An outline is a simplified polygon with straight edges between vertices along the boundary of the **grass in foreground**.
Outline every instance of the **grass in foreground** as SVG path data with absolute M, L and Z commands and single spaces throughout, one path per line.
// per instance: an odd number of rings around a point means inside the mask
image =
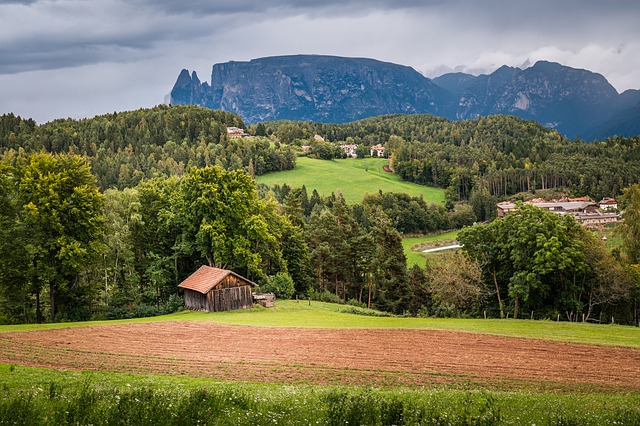
M 422 196 L 427 203 L 444 203 L 444 191 L 441 189 L 423 186 L 403 181 L 395 174 L 386 172 L 382 169 L 384 164 L 388 164 L 388 160 L 375 158 L 355 159 L 339 159 L 331 161 L 299 157 L 296 161 L 296 167 L 292 170 L 271 173 L 257 177 L 255 181 L 271 186 L 275 184 L 281 185 L 285 183 L 292 187 L 301 187 L 305 185 L 309 195 L 315 188 L 320 195 L 328 196 L 337 191 L 341 191 L 347 203 L 354 203 L 361 202 L 365 194 L 372 194 L 381 190 L 385 192 L 407 193 L 412 196 Z
M 275 308 L 268 309 L 259 307 L 253 309 L 212 313 L 185 311 L 169 315 L 139 319 L 89 322 L 0 326 L 0 333 L 48 329 L 94 326 L 105 326 L 119 324 L 166 321 L 208 321 L 234 325 L 281 327 L 347 328 L 391 328 L 452 330 L 487 334 L 609 346 L 640 348 L 640 328 L 620 325 L 559 322 L 545 320 L 481 319 L 421 318 L 401 317 L 379 317 L 375 316 L 354 314 L 354 308 L 350 306 L 313 301 L 277 300 Z
M 98 372 L 63 371 L 0 365 L 0 423 L 44 425 L 89 424 L 131 424 L 164 425 L 204 424 L 219 425 L 307 425 L 311 424 L 330 425 L 358 424 L 375 425 L 571 425 L 640 424 L 640 394 L 619 395 L 592 394 L 570 395 L 476 391 L 441 388 L 423 390 L 355 388 L 351 387 L 294 386 L 252 383 L 225 383 L 181 377 L 147 376 Z

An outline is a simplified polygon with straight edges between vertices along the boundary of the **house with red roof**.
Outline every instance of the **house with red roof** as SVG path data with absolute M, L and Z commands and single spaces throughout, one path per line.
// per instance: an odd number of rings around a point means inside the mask
M 253 302 L 252 289 L 256 284 L 244 277 L 232 271 L 208 266 L 201 267 L 177 286 L 184 289 L 185 309 L 213 312 L 252 308 Z

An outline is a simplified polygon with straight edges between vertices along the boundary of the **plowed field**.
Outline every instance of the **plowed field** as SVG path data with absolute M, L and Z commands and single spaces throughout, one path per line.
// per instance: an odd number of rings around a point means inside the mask
M 75 369 L 206 377 L 223 380 L 268 381 L 272 382 L 388 386 L 472 385 L 492 388 L 570 391 L 611 390 L 640 392 L 640 350 L 553 342 L 540 340 L 502 337 L 463 332 L 424 330 L 276 328 L 220 325 L 215 323 L 177 321 L 10 333 L 0 334 L 0 363 L 63 369 Z

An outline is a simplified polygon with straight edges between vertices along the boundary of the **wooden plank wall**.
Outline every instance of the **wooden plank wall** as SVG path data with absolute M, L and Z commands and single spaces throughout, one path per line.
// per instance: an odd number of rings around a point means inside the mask
M 253 306 L 251 286 L 241 286 L 239 287 L 234 287 L 218 289 L 214 289 L 207 294 L 206 310 L 213 312 L 250 308 Z
M 190 289 L 185 289 L 184 292 L 185 308 L 192 310 L 207 310 L 207 299 L 206 295 Z
M 248 284 L 246 281 L 242 280 L 237 277 L 233 275 L 229 274 L 220 282 L 213 288 L 216 289 L 220 289 L 233 288 L 242 286 L 246 286 Z

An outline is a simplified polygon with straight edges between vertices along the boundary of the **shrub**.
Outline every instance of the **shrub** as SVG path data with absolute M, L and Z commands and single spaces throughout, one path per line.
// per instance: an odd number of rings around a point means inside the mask
M 264 284 L 260 286 L 260 290 L 264 292 L 274 292 L 277 298 L 285 299 L 289 299 L 293 296 L 295 289 L 293 280 L 289 274 L 284 272 L 280 272 L 275 275 L 269 276 Z
M 349 305 L 361 308 L 365 308 L 367 307 L 366 303 L 362 302 L 360 302 L 356 299 L 350 299 L 345 303 L 348 305 Z
M 108 320 L 123 319 L 128 319 L 133 318 L 133 313 L 128 310 L 127 308 L 123 307 L 117 307 L 110 310 L 106 313 L 106 317 Z
M 180 311 L 184 309 L 184 301 L 183 297 L 173 294 L 172 294 L 164 304 L 163 309 L 163 313 L 168 314 Z
M 319 291 L 310 290 L 308 293 L 308 297 L 312 300 L 316 301 L 341 304 L 342 302 L 342 298 L 326 290 L 318 292 Z
M 134 310 L 134 317 L 139 318 L 156 316 L 160 314 L 159 310 L 154 306 L 150 305 L 140 304 L 142 305 L 137 305 Z

